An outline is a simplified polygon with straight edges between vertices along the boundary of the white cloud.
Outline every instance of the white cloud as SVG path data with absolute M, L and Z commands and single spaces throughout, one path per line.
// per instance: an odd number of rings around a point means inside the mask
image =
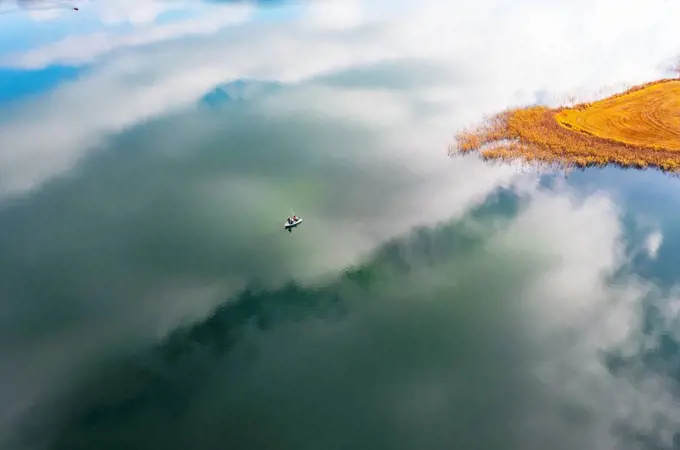
M 365 18 L 364 8 L 367 2 L 364 0 L 326 0 L 324 1 L 312 2 L 302 18 L 302 24 L 306 26 L 310 26 L 329 29 L 340 28 L 350 28 L 361 24 Z
M 218 82 L 243 77 L 298 81 L 337 69 L 406 58 L 415 58 L 448 66 L 457 78 L 451 85 L 432 86 L 420 93 L 423 104 L 442 109 L 442 114 L 429 120 L 447 124 L 450 135 L 458 127 L 511 104 L 534 102 L 538 89 L 558 94 L 579 89 L 595 90 L 611 84 L 643 82 L 664 74 L 659 65 L 675 55 L 680 32 L 673 18 L 680 15 L 680 4 L 654 0 L 642 5 L 634 1 L 599 0 L 548 4 L 527 0 L 509 5 L 498 0 L 450 3 L 439 0 L 415 2 L 381 20 L 376 20 L 375 3 L 367 2 L 362 19 L 358 5 L 349 8 L 345 19 L 336 24 L 319 22 L 312 28 L 296 21 L 278 25 L 253 24 L 233 30 L 228 36 L 213 36 L 187 41 L 166 42 L 173 36 L 213 32 L 227 22 L 245 19 L 245 11 L 162 27 L 145 29 L 134 35 L 119 37 L 100 35 L 30 52 L 14 59 L 15 64 L 38 68 L 44 64 L 82 62 L 125 48 L 81 80 L 58 89 L 53 95 L 13 110 L 0 128 L 0 171 L 4 181 L 0 187 L 5 194 L 35 187 L 70 168 L 108 133 L 119 131 L 142 121 L 191 104 Z M 372 105 L 367 95 L 358 91 L 336 98 L 360 116 Z M 383 94 L 375 93 L 376 101 L 385 101 L 383 114 L 395 120 L 409 114 Z M 137 46 L 155 42 L 159 45 L 137 50 Z M 615 20 L 606 15 L 615 10 Z
M 18 54 L 5 57 L 4 66 L 37 69 L 54 64 L 73 65 L 78 66 L 93 62 L 106 55 L 121 50 L 153 44 L 188 36 L 212 34 L 230 25 L 241 24 L 248 21 L 252 16 L 254 9 L 251 5 L 238 5 L 218 8 L 210 13 L 196 19 L 186 19 L 161 25 L 137 28 L 127 33 L 103 31 L 85 35 L 76 35 L 68 37 L 54 43 Z M 152 21 L 155 16 L 151 15 L 148 21 Z
M 107 2 L 99 2 L 91 0 L 31 0 L 30 5 L 27 0 L 20 0 L 22 9 L 28 10 L 28 16 L 37 21 L 53 20 L 61 16 L 64 11 L 70 11 L 73 7 L 77 7 L 82 11 L 82 15 L 94 15 L 105 25 L 131 24 L 137 26 L 142 26 L 152 24 L 163 13 L 168 11 L 179 10 L 196 9 L 194 5 L 201 5 L 200 2 L 189 3 L 170 0 L 118 0 Z
M 645 241 L 645 249 L 650 259 L 657 259 L 658 253 L 663 241 L 663 235 L 660 230 L 656 230 L 648 235 Z
M 62 16 L 63 11 L 58 9 L 50 9 L 46 10 L 32 10 L 28 12 L 29 17 L 35 21 L 50 21 L 58 19 Z
M 117 1 L 96 3 L 92 2 L 88 5 L 100 18 L 103 23 L 110 25 L 125 23 L 130 23 L 137 26 L 153 24 L 159 15 L 165 12 L 175 10 L 182 10 L 187 8 L 187 4 L 175 1 L 143 0 L 115 0 Z
M 605 194 L 596 194 L 581 200 L 567 189 L 560 189 L 556 192 L 535 190 L 524 190 L 531 201 L 510 226 L 497 234 L 489 245 L 493 248 L 499 247 L 511 252 L 518 252 L 518 258 L 530 251 L 541 269 L 536 272 L 536 280 L 526 294 L 527 320 L 532 328 L 537 329 L 546 334 L 555 334 L 576 324 L 581 325 L 600 315 L 595 313 L 600 308 L 609 307 L 608 298 L 612 293 L 609 278 L 627 262 L 622 241 L 623 237 L 618 208 Z M 621 332 L 615 332 L 619 338 L 616 342 L 621 340 Z M 623 326 L 630 325 L 624 320 Z
M 520 321 L 537 356 L 532 369 L 536 385 L 545 387 L 555 408 L 541 408 L 535 423 L 536 429 L 527 430 L 526 435 L 535 438 L 543 433 L 557 439 L 549 424 L 564 423 L 564 407 L 589 412 L 589 418 L 576 441 L 594 450 L 616 448 L 621 444 L 613 433 L 615 427 L 624 425 L 670 447 L 674 431 L 680 427 L 680 416 L 670 389 L 675 380 L 645 370 L 641 353 L 647 345 L 656 345 L 658 336 L 677 324 L 677 300 L 663 300 L 665 321 L 651 337 L 643 334 L 643 302 L 660 296 L 654 285 L 630 275 L 613 281 L 613 274 L 630 264 L 631 254 L 626 254 L 620 211 L 605 195 L 598 193 L 584 199 L 577 198 L 567 189 L 552 191 L 529 189 L 524 192 L 529 202 L 508 227 L 502 228 L 488 244 L 488 252 L 501 258 L 520 262 L 532 260 L 539 269 L 535 271 L 518 301 L 521 306 Z M 634 377 L 618 376 L 606 366 L 604 356 L 607 351 L 619 351 L 636 372 Z

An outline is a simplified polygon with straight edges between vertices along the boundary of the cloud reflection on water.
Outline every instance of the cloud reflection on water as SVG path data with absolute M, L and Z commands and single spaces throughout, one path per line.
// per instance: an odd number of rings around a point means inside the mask
M 65 85 L 46 98 L 6 111 L 0 133 L 0 173 L 4 174 L 3 193 L 22 192 L 71 169 L 107 136 L 137 123 L 187 107 L 220 82 L 248 78 L 296 83 L 344 69 L 402 60 L 419 60 L 446 67 L 457 76 L 455 82 L 439 83 L 417 93 L 423 98 L 436 100 L 442 123 L 446 122 L 451 130 L 507 105 L 533 102 L 544 90 L 557 95 L 577 89 L 595 90 L 610 84 L 645 81 L 666 73 L 661 65 L 676 56 L 678 30 L 671 18 L 678 4 L 655 0 L 639 12 L 634 1 L 601 0 L 595 9 L 572 3 L 539 8 L 530 0 L 506 8 L 494 0 L 462 5 L 429 0 L 381 15 L 381 3 L 365 2 L 361 18 L 350 28 L 332 28 L 305 15 L 279 23 L 245 20 L 241 12 L 251 10 L 248 5 L 225 6 L 200 16 L 163 25 L 134 28 L 130 33 L 97 34 L 96 38 L 57 43 L 14 56 L 4 64 L 33 67 L 50 64 L 97 63 L 83 79 Z M 185 31 L 206 29 L 200 20 L 223 20 L 230 22 L 211 35 L 179 40 Z M 610 11 L 617 11 L 617 21 L 594 20 Z
M 660 2 L 649 3 L 641 15 L 632 2 L 600 2 L 592 11 L 577 3 L 541 8 L 526 0 L 511 8 L 492 1 L 450 6 L 428 0 L 406 17 L 397 15 L 378 21 L 349 10 L 341 24 L 307 18 L 277 24 L 237 23 L 227 32 L 184 40 L 168 34 L 154 40 L 142 39 L 74 49 L 92 70 L 82 78 L 4 112 L 0 126 L 0 230 L 1 345 L 4 357 L 0 363 L 1 437 L 7 437 L 25 417 L 64 448 L 151 447 L 159 448 L 292 447 L 449 448 L 454 445 L 500 448 L 613 449 L 621 435 L 640 434 L 640 440 L 625 438 L 623 447 L 670 446 L 678 421 L 672 370 L 650 372 L 650 356 L 675 323 L 674 296 L 634 274 L 623 214 L 636 214 L 608 193 L 582 193 L 560 183 L 548 189 L 509 166 L 490 166 L 471 158 L 448 159 L 445 150 L 454 129 L 492 110 L 585 85 L 641 80 L 663 72 L 646 69 L 675 51 L 676 24 Z M 214 110 L 196 108 L 196 101 L 218 83 L 245 77 L 284 83 L 280 91 Z M 53 48 L 39 49 L 15 61 L 40 65 L 69 61 Z M 290 207 L 306 218 L 304 226 L 290 235 L 280 229 Z M 653 50 L 624 40 L 652 29 Z M 651 331 L 644 327 L 649 302 L 663 312 Z M 621 17 L 613 23 L 584 20 L 584 14 L 602 18 L 613 7 Z M 229 304 L 205 324 L 199 320 L 220 304 Z M 339 275 L 349 264 L 365 265 L 364 269 Z M 335 321 L 318 320 L 330 310 Z M 292 279 L 300 285 L 278 289 Z
M 567 190 L 547 191 L 528 185 L 512 194 L 505 194 L 462 221 L 423 230 L 385 245 L 357 269 L 321 284 L 246 291 L 206 321 L 176 332 L 165 342 L 124 360 L 90 368 L 68 397 L 62 398 L 41 438 L 57 432 L 57 448 L 143 448 L 160 445 L 171 450 L 191 443 L 198 448 L 240 447 L 300 448 L 339 445 L 361 448 L 449 448 L 453 441 L 499 448 L 543 448 L 550 442 L 559 449 L 637 447 L 636 441 L 620 438 L 619 432 L 637 434 L 668 449 L 680 419 L 671 391 L 676 382 L 666 374 L 643 372 L 633 377 L 610 372 L 603 355 L 620 353 L 635 362 L 643 339 L 642 304 L 651 287 L 627 273 L 616 273 L 626 262 L 619 212 L 602 196 L 580 199 Z

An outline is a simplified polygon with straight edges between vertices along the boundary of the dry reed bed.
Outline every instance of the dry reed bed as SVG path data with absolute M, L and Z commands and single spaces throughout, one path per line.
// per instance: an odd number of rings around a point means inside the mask
M 483 159 L 519 160 L 578 167 L 614 165 L 629 168 L 655 167 L 667 172 L 680 172 L 680 79 L 665 79 L 637 86 L 599 101 L 580 104 L 570 108 L 551 108 L 540 106 L 508 110 L 487 119 L 479 127 L 464 130 L 456 136 L 457 152 L 462 153 L 477 151 Z

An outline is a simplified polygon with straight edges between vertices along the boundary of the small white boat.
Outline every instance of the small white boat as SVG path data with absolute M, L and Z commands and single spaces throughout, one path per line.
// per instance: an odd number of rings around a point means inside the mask
M 295 227 L 301 223 L 302 222 L 302 218 L 298 216 L 297 220 L 290 222 L 286 221 L 284 226 L 287 230 L 288 229 Z

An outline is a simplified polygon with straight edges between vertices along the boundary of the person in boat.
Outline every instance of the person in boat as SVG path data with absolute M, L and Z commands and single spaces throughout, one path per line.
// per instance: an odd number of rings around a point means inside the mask
M 298 220 L 297 216 L 294 215 L 293 218 L 293 222 L 296 222 Z
M 288 224 L 292 224 L 293 222 L 293 221 L 290 216 L 287 218 L 287 220 Z

